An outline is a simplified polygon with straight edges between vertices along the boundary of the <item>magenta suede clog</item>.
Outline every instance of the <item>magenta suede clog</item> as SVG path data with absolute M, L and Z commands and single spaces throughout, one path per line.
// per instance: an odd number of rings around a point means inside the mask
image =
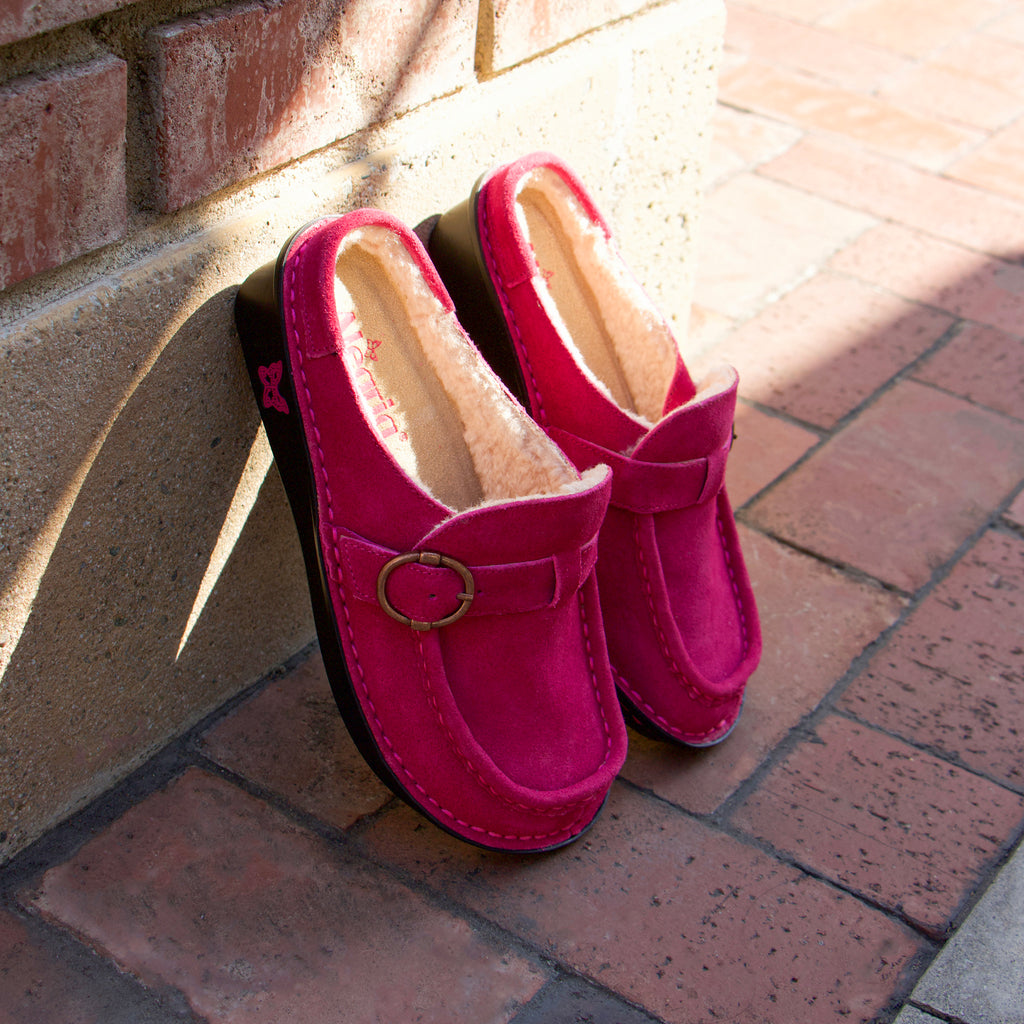
M 674 336 L 618 255 L 607 226 L 579 179 L 557 157 L 539 152 L 485 174 L 467 201 L 441 217 L 429 242 L 431 255 L 455 302 L 461 322 L 508 385 L 580 470 L 607 463 L 614 471 L 610 508 L 600 536 L 597 574 L 610 656 L 626 717 L 643 732 L 691 746 L 716 744 L 730 732 L 740 713 L 745 685 L 762 652 L 759 621 L 722 478 L 731 441 L 737 382 L 735 371 L 724 367 L 696 385 L 682 362 Z
M 611 475 L 605 466 L 579 474 L 502 386 L 461 330 L 448 296 L 418 239 L 396 219 L 378 211 L 362 210 L 310 224 L 287 243 L 278 260 L 252 275 L 238 292 L 236 318 L 252 384 L 299 530 L 324 662 L 344 720 L 367 761 L 394 791 L 448 832 L 483 847 L 512 851 L 541 851 L 570 842 L 593 822 L 625 757 L 626 737 L 606 654 L 594 568 L 599 532 L 611 490 Z

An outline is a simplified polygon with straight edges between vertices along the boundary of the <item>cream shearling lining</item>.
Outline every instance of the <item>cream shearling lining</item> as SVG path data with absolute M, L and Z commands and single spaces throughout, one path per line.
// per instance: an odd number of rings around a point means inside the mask
M 400 467 L 440 502 L 457 511 L 516 498 L 566 493 L 590 488 L 603 473 L 580 475 L 502 386 L 474 347 L 466 343 L 454 314 L 445 311 L 399 238 L 384 227 L 366 226 L 351 231 L 342 242 L 336 263 L 335 296 L 342 327 L 341 351 L 364 415 Z
M 679 349 L 670 328 L 599 227 L 593 223 L 582 205 L 560 174 L 542 166 L 526 174 L 518 186 L 516 210 L 520 225 L 538 262 L 534 283 L 544 308 L 561 332 L 563 342 L 587 377 L 624 411 L 646 427 L 652 427 L 662 416 L 665 400 L 675 372 Z

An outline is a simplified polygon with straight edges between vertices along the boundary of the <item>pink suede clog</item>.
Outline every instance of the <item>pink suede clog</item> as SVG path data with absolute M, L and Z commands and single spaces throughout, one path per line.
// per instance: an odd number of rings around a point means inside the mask
M 581 471 L 605 463 L 614 471 L 610 508 L 600 536 L 597 574 L 610 656 L 627 719 L 646 733 L 691 746 L 706 746 L 724 739 L 738 719 L 747 682 L 762 652 L 758 617 L 722 478 L 731 441 L 737 382 L 735 371 L 725 366 L 696 385 L 682 362 L 675 337 L 618 255 L 606 224 L 576 175 L 555 155 L 536 153 L 483 175 L 467 201 L 440 217 L 429 243 L 431 257 L 455 301 L 461 322 L 503 379 Z
M 612 485 L 606 466 L 579 474 L 502 386 L 461 330 L 447 294 L 418 239 L 391 215 L 364 210 L 315 222 L 290 239 L 276 262 L 249 276 L 236 300 L 236 319 L 252 384 L 299 530 L 324 661 L 344 720 L 367 761 L 392 789 L 444 830 L 482 847 L 534 852 L 570 842 L 592 824 L 625 757 L 625 732 L 606 653 L 594 569 L 597 541 Z

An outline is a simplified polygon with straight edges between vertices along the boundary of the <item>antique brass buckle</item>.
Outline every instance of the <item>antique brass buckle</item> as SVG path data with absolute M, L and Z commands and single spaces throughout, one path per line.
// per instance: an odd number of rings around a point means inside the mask
M 426 631 L 432 628 L 446 626 L 458 620 L 467 612 L 475 594 L 475 583 L 471 572 L 464 564 L 450 557 L 429 551 L 403 553 L 391 559 L 382 568 L 377 579 L 377 598 L 383 610 L 392 618 L 418 631 Z M 465 589 L 458 595 L 459 605 L 451 614 L 432 622 L 414 620 L 395 609 L 389 601 L 386 591 L 388 578 L 397 567 L 411 563 L 416 563 L 434 567 L 441 567 L 453 570 L 461 577 Z

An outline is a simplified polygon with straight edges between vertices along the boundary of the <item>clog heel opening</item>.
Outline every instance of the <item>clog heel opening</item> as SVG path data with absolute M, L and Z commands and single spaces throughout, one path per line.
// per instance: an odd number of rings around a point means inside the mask
M 436 499 L 458 512 L 484 503 L 531 495 L 563 493 L 580 487 L 579 476 L 518 405 L 508 395 L 463 334 L 453 313 L 446 309 L 425 280 L 422 269 L 399 236 L 384 226 L 372 225 L 353 229 L 344 239 L 337 255 L 335 286 L 341 354 L 365 418 L 400 467 Z
M 678 360 L 678 347 L 670 328 L 625 265 L 600 226 L 594 222 L 568 184 L 550 167 L 538 167 L 523 177 L 517 192 L 517 212 L 521 227 L 538 263 L 538 289 L 551 320 L 560 326 L 565 341 L 583 370 L 622 408 L 648 426 L 659 420 Z

